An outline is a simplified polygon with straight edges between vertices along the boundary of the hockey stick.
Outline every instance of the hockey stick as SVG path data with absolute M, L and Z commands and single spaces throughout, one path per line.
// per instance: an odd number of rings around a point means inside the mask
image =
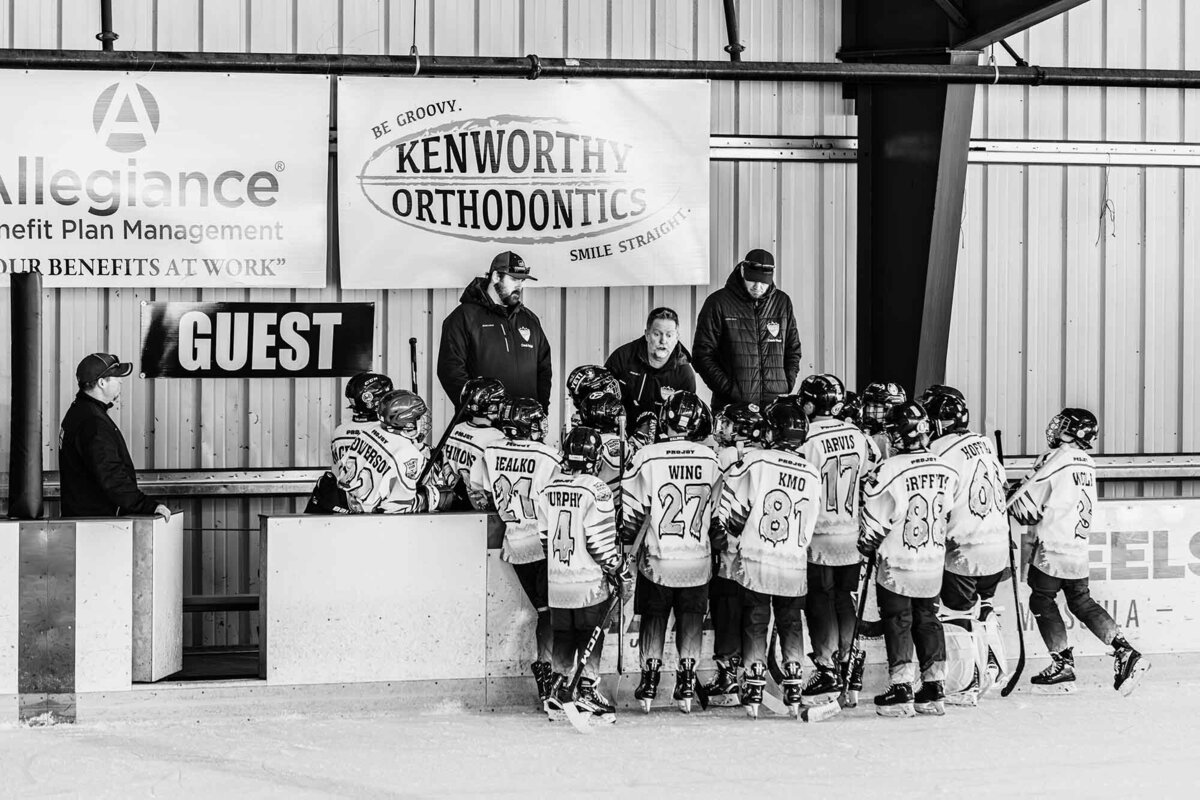
M 422 471 L 419 476 L 416 483 L 418 487 L 422 486 L 440 457 L 449 437 L 456 426 L 465 419 L 467 412 L 466 404 L 462 405 L 455 413 L 436 446 L 431 452 Z
M 600 623 L 595 627 L 584 650 L 580 654 L 572 678 L 568 686 L 569 697 L 575 697 L 582 679 L 583 671 L 597 643 L 611 620 L 613 610 L 622 606 L 622 599 L 619 591 L 613 591 Z M 581 733 L 590 733 L 590 715 L 580 711 L 575 700 L 563 702 L 563 711 L 573 727 Z
M 868 592 L 876 560 L 874 553 L 867 559 L 867 563 L 858 600 L 858 606 L 852 631 L 850 652 L 847 659 L 841 664 L 841 683 L 849 692 L 849 685 L 850 671 L 858 645 L 862 623 L 864 618 Z
M 418 387 L 417 352 L 417 337 L 410 337 L 409 341 L 410 351 L 410 362 L 411 386 L 413 394 L 419 394 Z
M 1026 656 L 1019 592 L 1019 582 L 1020 578 L 1015 559 L 1016 545 L 1012 540 L 1010 520 L 1010 531 L 1009 564 L 1013 588 L 1015 617 L 1019 644 L 1018 661 L 1013 673 L 1008 682 L 1001 690 L 1001 697 L 1008 697 L 1015 688 L 1025 666 Z M 1004 460 L 1004 455 L 1001 430 L 996 430 L 994 433 L 998 459 L 1003 466 Z M 1005 508 L 1006 512 L 1020 493 L 1020 488 L 1010 499 Z M 1036 478 L 1036 474 L 1026 481 L 1026 485 Z
M 625 416 L 623 412 L 618 418 L 619 454 L 619 469 L 617 490 L 614 494 L 615 519 L 618 532 L 623 528 L 623 483 L 625 478 L 626 464 L 626 443 Z M 620 602 L 618 609 L 618 650 L 616 666 L 618 677 L 613 699 L 614 704 L 618 702 L 620 686 L 624 673 L 623 655 L 625 630 L 624 619 L 624 602 Z

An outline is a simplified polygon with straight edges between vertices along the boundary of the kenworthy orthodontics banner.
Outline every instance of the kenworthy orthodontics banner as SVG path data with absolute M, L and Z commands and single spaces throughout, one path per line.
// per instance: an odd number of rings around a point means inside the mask
M 709 280 L 709 84 L 702 81 L 539 81 L 339 77 L 338 102 L 339 225 L 342 285 L 346 288 L 458 288 L 485 272 L 493 256 L 507 249 L 519 253 L 543 286 L 600 286 L 706 284 Z
M 0 72 L 0 91 L 10 112 L 0 131 L 0 282 L 13 272 L 40 271 L 48 287 L 148 286 L 174 288 L 223 287 L 324 287 L 326 275 L 329 79 L 323 76 L 17 71 Z

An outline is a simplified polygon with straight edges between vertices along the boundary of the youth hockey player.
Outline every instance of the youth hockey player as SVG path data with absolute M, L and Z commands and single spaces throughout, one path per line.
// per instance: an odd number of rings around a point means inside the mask
M 1051 420 L 1045 434 L 1050 449 L 1035 461 L 1033 476 L 1013 493 L 1010 515 L 1028 528 L 1028 542 L 1032 544 L 1027 579 L 1031 592 L 1029 605 L 1053 662 L 1030 680 L 1045 692 L 1071 692 L 1075 681 L 1073 651 L 1068 645 L 1065 628 L 1055 600 L 1060 591 L 1064 593 L 1069 610 L 1107 645 L 1114 647 L 1114 688 L 1126 696 L 1131 693 L 1149 666 L 1149 662 L 1129 644 L 1110 615 L 1090 596 L 1088 541 L 1097 499 L 1094 462 L 1086 450 L 1091 448 L 1098 433 L 1098 420 L 1087 409 L 1066 407 Z
M 848 422 L 862 429 L 862 401 L 859 395 L 855 392 L 851 390 L 846 390 L 845 397 L 841 410 L 834 415 L 834 418 Z
M 895 406 L 888 414 L 884 429 L 896 454 L 884 461 L 866 483 L 859 551 L 869 559 L 878 555 L 876 582 L 891 683 L 889 691 L 874 698 L 879 715 L 905 717 L 917 714 L 944 714 L 945 641 L 937 607 L 944 565 L 947 517 L 957 488 L 958 478 L 950 465 L 929 451 L 929 421 L 924 409 L 913 401 Z M 912 664 L 914 645 L 920 665 L 922 684 L 914 699 L 912 684 L 916 678 Z
M 331 468 L 318 479 L 305 513 L 351 513 L 350 504 L 346 492 L 339 486 L 338 475 L 340 458 L 354 440 L 370 429 L 378 429 L 377 405 L 381 397 L 393 390 L 392 382 L 386 375 L 364 371 L 354 376 L 347 383 L 345 394 L 352 417 L 335 428 L 331 441 Z
M 537 502 L 538 530 L 548 558 L 548 595 L 553 636 L 554 693 L 547 706 L 551 711 L 561 709 L 563 703 L 574 702 L 582 710 L 612 721 L 616 708 L 597 689 L 603 632 L 586 662 L 576 697 L 571 696 L 566 682 L 596 627 L 601 624 L 612 590 L 627 598 L 633 594 L 633 576 L 627 571 L 617 538 L 612 490 L 597 476 L 603 447 L 599 432 L 589 427 L 574 427 L 563 443 L 564 471 L 547 483 Z
M 471 501 L 478 510 L 496 510 L 506 526 L 501 552 L 502 560 L 511 564 L 522 587 L 537 613 L 536 632 L 537 658 L 531 665 L 542 709 L 550 695 L 552 673 L 551 658 L 551 629 L 547 590 L 547 563 L 538 532 L 536 502 L 542 490 L 559 469 L 560 461 L 558 453 L 544 442 L 546 417 L 540 403 L 532 398 L 517 397 L 504 400 L 500 405 L 496 425 L 504 433 L 504 440 L 489 445 L 471 467 L 469 486 Z
M 481 377 L 470 380 L 463 388 L 462 403 L 467 418 L 454 426 L 442 451 L 444 482 L 455 489 L 457 507 L 470 508 L 468 497 L 471 468 L 482 455 L 487 446 L 503 440 L 505 434 L 494 426 L 501 404 L 508 397 L 502 384 L 498 379 Z
M 801 703 L 802 619 L 807 589 L 807 548 L 812 536 L 821 495 L 821 475 L 799 454 L 808 430 L 808 420 L 795 398 L 785 397 L 772 403 L 765 412 L 771 431 L 770 448 L 751 451 L 724 476 L 717 517 L 735 542 L 732 574 L 744 591 L 742 599 L 742 651 L 748 668 L 742 702 L 752 717 L 757 717 L 766 681 L 767 633 L 773 610 L 783 659 L 782 699 L 798 717 Z
M 572 402 L 572 412 L 569 423 L 564 422 L 563 439 L 569 429 L 581 424 L 580 410 L 583 398 L 598 392 L 611 395 L 621 400 L 621 388 L 619 382 L 606 368 L 596 365 L 582 365 L 572 370 L 569 374 L 566 383 L 567 392 Z
M 639 563 L 634 611 L 641 616 L 639 646 L 643 661 L 641 681 L 634 694 L 648 712 L 657 694 L 668 616 L 674 611 L 676 640 L 680 660 L 673 695 L 681 710 L 689 713 L 696 686 L 695 666 L 700 653 L 703 617 L 707 606 L 707 590 L 712 570 L 709 531 L 712 513 L 710 497 L 718 472 L 716 455 L 698 441 L 711 431 L 711 412 L 693 392 L 680 391 L 668 398 L 660 409 L 658 429 L 662 441 L 642 447 L 635 456 L 623 486 L 624 538 L 632 542 L 647 525 L 643 547 L 634 555 Z
M 742 666 L 742 586 L 734 578 L 732 572 L 736 543 L 729 542 L 724 524 L 718 515 L 710 530 L 714 553 L 715 569 L 709 588 L 709 611 L 714 629 L 714 659 L 718 672 L 703 689 L 714 705 L 730 705 L 739 703 L 738 676 Z M 718 465 L 723 476 L 752 449 L 761 447 L 766 436 L 767 426 L 760 407 L 754 403 L 738 402 L 727 405 L 717 416 L 713 427 L 717 450 Z M 723 481 L 719 476 L 713 493 L 719 498 Z
M 1007 572 L 1010 541 L 1009 525 L 1005 508 L 1005 471 L 989 438 L 969 430 L 969 410 L 960 392 L 951 387 L 935 386 L 927 390 L 925 407 L 931 423 L 931 452 L 938 455 L 954 469 L 958 478 L 958 488 L 952 499 L 946 545 L 945 571 L 940 597 L 944 610 L 943 619 L 974 634 L 978 623 L 978 635 L 999 642 L 999 631 L 992 610 L 992 598 Z M 974 705 L 981 689 L 980 676 L 978 672 L 964 690 L 948 698 L 953 704 Z M 984 666 L 993 665 L 994 672 L 986 684 L 991 687 L 1005 667 L 998 656 L 991 654 Z M 977 618 L 974 614 L 977 601 L 980 606 Z
M 872 382 L 864 389 L 862 395 L 862 427 L 867 434 L 872 437 L 884 460 L 892 455 L 889 445 L 889 438 L 884 430 L 886 419 L 891 409 L 907 401 L 907 395 L 903 387 L 891 382 Z
M 627 468 L 634 449 L 630 446 L 622 447 L 622 421 L 624 417 L 624 407 L 619 397 L 605 390 L 597 390 L 581 398 L 578 408 L 578 414 L 581 425 L 594 429 L 600 434 L 602 442 L 598 475 L 614 492 L 619 491 L 619 484 L 622 473 L 621 462 L 623 449 Z
M 821 474 L 821 501 L 808 551 L 808 595 L 805 605 L 813 651 L 811 657 L 816 670 L 802 691 L 805 705 L 821 706 L 835 700 L 848 688 L 843 682 L 852 676 L 851 695 L 845 698 L 847 705 L 856 705 L 864 660 L 863 651 L 850 652 L 856 615 L 854 595 L 858 588 L 861 559 L 856 547 L 861 519 L 861 479 L 876 468 L 881 456 L 873 440 L 852 424 L 837 418 L 845 399 L 844 385 L 835 375 L 809 375 L 799 387 L 798 400 L 811 422 L 801 453 Z

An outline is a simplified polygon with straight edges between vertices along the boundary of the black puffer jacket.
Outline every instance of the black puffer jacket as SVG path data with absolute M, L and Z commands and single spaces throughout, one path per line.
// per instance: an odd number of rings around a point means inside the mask
M 63 517 L 101 517 L 155 513 L 158 503 L 138 489 L 134 466 L 122 434 L 107 412 L 111 406 L 80 391 L 64 417 L 60 432 L 61 511 Z
M 695 368 L 713 393 L 713 409 L 718 410 L 731 402 L 752 402 L 763 404 L 778 395 L 789 393 L 795 384 L 801 362 L 801 344 L 791 301 L 788 295 L 773 285 L 762 298 L 756 301 L 747 292 L 739 270 L 735 268 L 724 287 L 708 297 L 699 315 L 692 351 Z
M 477 277 L 462 293 L 459 306 L 450 313 L 443 322 L 437 368 L 438 378 L 451 401 L 458 407 L 462 389 L 468 380 L 477 377 L 498 378 L 511 396 L 535 397 L 546 408 L 550 402 L 552 371 L 550 347 L 537 316 L 523 305 L 502 308 L 487 295 L 487 278 Z
M 626 410 L 628 424 L 631 428 L 641 413 L 649 411 L 657 412 L 668 395 L 674 391 L 684 390 L 694 392 L 696 388 L 696 379 L 687 348 L 679 341 L 665 364 L 659 368 L 651 367 L 647 353 L 647 342 L 643 336 L 620 347 L 610 355 L 604 366 L 615 376 L 621 386 L 623 403 Z

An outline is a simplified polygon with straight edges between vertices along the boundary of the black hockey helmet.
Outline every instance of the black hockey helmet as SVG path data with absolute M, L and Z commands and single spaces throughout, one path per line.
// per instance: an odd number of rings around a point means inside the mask
M 461 395 L 462 404 L 472 417 L 480 417 L 494 420 L 498 413 L 501 402 L 508 396 L 502 383 L 497 378 L 478 377 L 468 381 L 463 388 Z
M 581 398 L 578 408 L 581 425 L 593 428 L 603 433 L 618 433 L 621 426 L 621 419 L 625 413 L 625 409 L 618 396 L 604 390 L 598 390 L 585 395 Z
M 590 393 L 603 390 L 621 396 L 620 386 L 613 375 L 604 367 L 596 365 L 585 365 L 574 368 L 567 377 L 566 386 L 569 395 L 577 410 L 583 398 Z
M 582 425 L 574 428 L 569 432 L 563 442 L 564 464 L 567 471 L 594 474 L 598 471 L 599 463 L 603 448 L 602 438 L 600 432 L 591 427 Z
M 770 429 L 771 446 L 780 449 L 797 450 L 807 438 L 809 427 L 809 421 L 799 397 L 792 395 L 784 395 L 771 402 L 764 411 L 765 420 Z
M 872 382 L 863 390 L 862 397 L 863 410 L 862 415 L 864 428 L 871 433 L 877 433 L 883 430 L 890 409 L 906 402 L 908 398 L 904 389 L 896 383 L 890 382 Z
M 801 405 L 809 416 L 834 416 L 840 411 L 846 395 L 845 388 L 841 380 L 832 374 L 822 374 L 807 376 L 801 383 L 798 393 L 798 397 Z
M 692 441 L 700 441 L 712 432 L 712 414 L 708 407 L 693 391 L 677 391 L 664 401 L 659 410 L 658 431 L 660 439 L 673 439 L 686 438 Z
M 969 421 L 969 410 L 964 400 L 959 396 L 947 393 L 933 395 L 928 401 L 920 404 L 925 408 L 931 424 L 932 438 L 938 438 L 950 433 L 964 432 L 968 429 Z
M 428 408 L 420 396 L 408 390 L 398 389 L 389 392 L 380 399 L 378 406 L 378 418 L 383 429 L 389 432 L 400 434 L 419 441 L 423 440 L 426 432 Z
M 545 437 L 546 414 L 541 405 L 536 399 L 525 397 L 507 397 L 500 405 L 494 426 L 504 432 L 509 439 L 543 441 Z
M 393 383 L 387 375 L 371 372 L 364 372 L 355 375 L 347 382 L 345 393 L 346 398 L 350 401 L 349 406 L 354 416 L 363 420 L 377 418 L 377 407 L 381 398 L 393 389 Z
M 942 395 L 949 395 L 965 402 L 965 395 L 958 389 L 951 386 L 940 384 L 932 384 L 924 390 L 917 401 L 928 410 L 928 404 L 934 397 Z
M 861 428 L 863 408 L 861 397 L 855 391 L 847 390 L 841 410 L 833 416 L 838 419 L 849 422 Z
M 911 452 L 923 450 L 928 447 L 930 432 L 929 418 L 925 410 L 918 402 L 906 401 L 891 407 L 884 423 L 884 429 L 894 450 L 898 452 Z
M 1084 449 L 1091 449 L 1098 434 L 1098 420 L 1094 414 L 1087 409 L 1066 407 L 1050 421 L 1046 431 L 1046 437 L 1049 447 L 1056 448 L 1066 441 L 1073 441 Z
M 733 446 L 737 441 L 762 442 L 768 428 L 761 407 L 754 403 L 741 402 L 727 404 L 716 416 L 713 427 L 713 434 L 718 444 L 724 447 Z

